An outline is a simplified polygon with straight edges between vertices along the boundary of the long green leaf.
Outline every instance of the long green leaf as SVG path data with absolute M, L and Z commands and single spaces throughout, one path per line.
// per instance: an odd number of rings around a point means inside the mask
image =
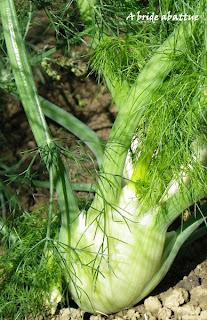
M 42 111 L 41 104 L 38 96 L 31 69 L 28 60 L 22 36 L 20 31 L 15 8 L 13 0 L 2 0 L 0 3 L 0 10 L 2 25 L 8 53 L 18 91 L 20 97 L 26 114 L 42 157 L 48 169 L 52 168 L 55 178 L 59 204 L 62 215 L 62 222 L 60 236 L 61 241 L 68 244 L 70 237 L 70 225 L 77 216 L 79 211 L 76 199 L 73 193 L 70 181 L 60 156 L 59 150 L 52 139 Z

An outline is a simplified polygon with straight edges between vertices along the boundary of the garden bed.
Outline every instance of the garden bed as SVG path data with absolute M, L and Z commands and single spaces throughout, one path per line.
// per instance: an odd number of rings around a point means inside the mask
M 49 168 L 47 162 L 43 163 L 43 153 L 39 153 L 37 140 L 34 139 L 32 132 L 20 101 L 11 89 L 12 94 L 6 93 L 7 89 L 1 89 L 1 116 L 0 120 L 1 128 L 1 149 L 0 153 L 1 165 L 1 179 L 5 188 L 2 187 L 1 194 L 2 218 L 10 224 L 18 236 L 19 230 L 22 231 L 19 227 L 26 217 L 34 217 L 33 225 L 30 220 L 29 227 L 34 226 L 37 222 L 37 230 L 41 229 L 43 233 L 45 232 L 43 226 L 46 222 L 49 216 L 48 212 L 53 209 L 55 213 L 54 224 L 51 228 L 54 236 L 53 241 L 57 236 L 58 222 L 60 225 L 60 213 L 58 208 L 58 192 L 53 190 L 52 197 L 52 202 L 50 192 L 52 188 L 48 183 L 51 172 L 47 169 Z M 89 320 L 120 319 L 133 320 L 137 319 L 144 320 L 207 320 L 207 235 L 201 236 L 193 242 L 187 241 L 179 252 L 175 260 L 168 273 L 156 289 L 137 305 L 132 308 L 115 313 L 108 316 L 104 314 L 93 315 L 80 309 L 71 298 L 69 292 L 64 288 L 65 282 L 63 281 L 64 296 L 58 305 L 56 311 L 52 314 L 47 310 L 45 316 L 38 316 L 34 319 L 71 320 Z M 59 106 L 62 109 L 72 114 L 93 130 L 101 140 L 101 147 L 105 146 L 119 110 L 123 110 L 122 101 L 117 100 L 121 106 L 116 106 L 106 85 L 97 79 L 97 74 L 93 73 L 88 68 L 89 61 L 88 54 L 85 44 L 90 43 L 87 36 L 83 38 L 83 43 L 79 42 L 70 48 L 70 53 L 65 55 L 65 37 L 60 48 L 55 53 L 51 55 L 52 59 L 43 59 L 41 63 L 33 66 L 33 72 L 36 86 L 39 95 Z M 54 145 L 60 153 L 60 160 L 68 171 L 73 185 L 78 183 L 89 184 L 93 186 L 99 181 L 98 170 L 99 164 L 94 155 L 82 142 L 52 120 L 47 119 L 49 130 L 54 138 L 51 139 L 51 145 L 55 141 Z M 137 150 L 133 151 L 133 143 L 136 142 L 137 129 L 134 130 L 129 149 L 127 146 L 128 153 L 135 162 L 138 161 L 138 170 L 133 169 L 135 174 L 131 176 L 133 184 L 136 185 L 137 199 L 142 199 L 146 196 L 147 202 L 152 197 L 163 188 L 162 180 L 158 181 L 158 186 L 152 183 L 146 173 L 146 179 L 143 178 L 147 167 L 151 170 L 150 163 L 148 157 L 151 157 L 152 163 L 165 148 L 165 144 L 161 141 L 163 147 L 158 146 L 152 147 L 152 153 L 146 155 L 139 161 L 139 156 L 135 155 Z M 27 40 L 34 52 L 41 52 L 53 50 L 56 43 L 56 35 L 49 26 L 49 21 L 43 10 L 39 10 L 33 22 L 33 26 L 27 35 Z M 28 292 L 33 281 L 31 275 L 28 277 L 27 273 L 31 266 L 27 259 L 15 247 L 15 253 L 18 257 L 14 259 L 14 264 L 11 256 L 11 261 L 8 260 L 0 271 L 7 267 L 11 273 L 13 266 L 16 271 L 23 270 L 24 280 L 18 282 L 17 288 L 19 293 L 22 287 L 25 293 L 28 285 Z M 182 163 L 184 159 L 191 174 L 191 161 L 195 161 L 195 155 L 191 148 L 194 144 L 195 140 L 194 122 L 191 124 L 191 118 L 181 113 L 181 118 L 180 127 L 187 123 L 192 125 L 192 131 L 189 135 L 189 146 L 186 142 L 186 158 L 191 156 L 191 150 L 193 155 L 190 161 L 182 158 L 182 154 L 175 143 L 169 146 L 177 148 L 178 160 L 181 161 L 181 165 L 173 164 L 177 170 L 178 178 L 185 179 Z M 179 208 L 182 217 L 172 219 L 169 230 L 175 230 L 179 236 L 178 227 L 185 225 L 194 218 L 198 218 L 195 213 L 194 209 L 198 208 L 197 204 L 189 209 L 185 208 L 185 212 Z M 78 206 L 83 212 L 88 210 L 94 197 L 94 189 L 87 191 L 75 189 L 74 193 L 77 197 Z M 141 122 L 140 129 L 140 137 L 145 141 L 145 134 L 151 134 L 152 140 L 156 138 L 151 126 L 148 122 L 149 132 L 145 129 L 145 121 L 141 118 Z M 169 176 L 175 175 L 172 167 L 165 167 L 165 163 L 161 161 L 157 163 L 164 169 L 163 177 L 167 182 L 167 186 L 173 181 L 169 180 Z M 171 76 L 171 68 L 170 64 L 165 66 L 170 70 L 163 76 L 167 78 L 163 85 L 168 89 L 169 78 L 174 76 L 176 85 L 178 85 L 177 78 L 178 74 L 182 77 L 178 70 Z M 194 84 L 192 75 L 189 72 L 189 83 L 185 84 L 188 89 L 181 91 L 181 103 L 189 92 L 190 85 Z M 132 71 L 136 73 L 142 72 L 142 65 L 145 61 L 140 58 L 139 64 L 133 68 L 128 70 L 129 76 Z M 176 135 L 174 127 L 171 123 L 178 145 L 182 140 L 186 132 L 185 128 L 181 128 L 181 134 Z M 122 183 L 121 188 L 130 185 L 129 179 L 123 170 Z M 198 204 L 207 202 L 200 183 L 195 186 L 201 189 L 202 196 L 199 199 Z M 202 172 L 201 167 L 205 165 L 200 166 L 199 159 L 195 171 L 196 180 Z M 170 195 L 169 189 L 166 194 L 162 193 L 162 197 L 158 198 L 158 203 L 161 207 L 165 197 Z M 148 220 L 147 211 L 143 211 L 143 220 L 141 215 L 140 225 L 146 223 L 144 214 Z M 160 98 L 152 90 L 151 95 L 155 98 L 155 106 L 157 106 Z M 12 301 L 13 306 L 17 311 L 16 315 L 18 315 L 18 308 L 22 302 L 19 302 Z M 149 186 L 155 188 L 147 199 L 146 191 Z M 3 243 L 0 247 L 0 255 L 3 256 L 6 247 Z M 191 110 L 193 121 L 197 121 L 198 115 Z M 150 117 L 154 122 L 154 116 L 153 112 L 149 113 L 146 109 L 146 115 Z M 25 242 L 26 252 L 32 252 L 29 247 L 29 243 Z M 165 138 L 168 144 L 169 136 L 162 134 L 161 140 Z M 51 253 L 46 251 L 44 246 L 42 257 Z M 151 102 L 146 95 L 146 105 L 149 107 Z M 32 241 L 23 230 L 22 236 Z M 178 106 L 172 104 L 172 108 L 175 107 L 175 113 L 179 111 Z M 171 161 L 168 153 L 163 153 L 167 160 Z M 132 78 L 127 80 L 131 84 L 135 79 L 133 75 Z M 185 107 L 192 108 L 192 105 L 186 102 Z M 131 108 L 133 109 L 136 102 L 131 101 Z M 157 85 L 157 89 L 161 88 L 162 80 Z M 77 242 L 77 248 L 82 239 L 82 235 Z M 166 99 L 170 104 L 170 92 Z M 145 151 L 141 144 L 140 154 Z M 116 175 L 114 175 L 112 183 L 116 182 Z M 13 206 L 16 200 L 13 199 L 18 199 L 18 205 Z M 33 319 L 33 316 L 26 316 L 28 320 Z M 26 307 L 20 316 L 28 311 Z M 160 179 L 159 173 L 153 177 Z M 119 238 L 113 237 L 112 243 Z M 143 91 L 140 95 L 148 89 L 143 87 Z M 48 305 L 44 300 L 43 307 Z M 155 63 L 155 67 L 159 64 L 159 60 Z M 110 88 L 110 80 L 106 78 L 106 82 L 108 81 Z M 187 201 L 191 205 L 195 201 Z M 114 217 L 111 222 L 113 224 L 116 219 Z M 38 252 L 34 260 L 39 258 Z M 130 288 L 132 282 L 126 284 Z M 163 120 L 166 113 L 162 112 Z M 41 240 L 37 238 L 38 246 Z M 15 291 L 10 294 L 15 297 Z M 169 175 L 165 175 L 169 168 Z M 49 267 L 50 271 L 50 262 L 45 268 Z M 2 275 L 2 284 L 4 280 L 4 275 Z M 157 119 L 154 124 L 160 123 Z M 169 121 L 172 121 L 171 116 L 169 116 Z M 41 184 L 46 180 L 46 185 Z M 143 0 L 143 6 L 147 5 Z M 179 123 L 179 117 L 175 119 Z M 33 130 L 34 136 L 37 130 Z M 129 135 L 133 133 L 129 129 Z M 150 146 L 150 138 L 147 142 Z M 129 220 L 133 227 L 133 221 Z M 31 234 L 28 228 L 27 234 Z M 108 213 L 114 214 L 113 210 Z M 99 222 L 97 222 L 97 229 L 99 226 Z M 24 273 L 24 262 L 26 272 Z M 175 247 L 172 246 L 172 253 Z M 49 210 L 47 204 L 50 203 Z M 50 238 L 45 238 L 46 242 Z M 165 244 L 169 241 L 165 239 Z M 57 252 L 61 248 L 62 242 Z M 95 260 L 99 254 L 99 249 Z M 140 104 L 142 109 L 142 100 Z M 9 241 L 5 242 L 10 245 Z M 36 247 L 35 243 L 32 248 Z M 60 276 L 62 281 L 63 275 Z M 188 116 L 188 108 L 186 112 Z M 159 133 L 159 125 L 157 129 Z M 17 222 L 13 221 L 17 218 Z M 124 220 L 128 226 L 128 222 Z M 39 269 L 35 269 L 34 273 Z M 115 147 L 115 150 L 120 150 Z M 145 74 L 146 81 L 148 81 Z M 44 228 L 48 231 L 47 227 Z M 48 184 L 50 188 L 49 192 Z

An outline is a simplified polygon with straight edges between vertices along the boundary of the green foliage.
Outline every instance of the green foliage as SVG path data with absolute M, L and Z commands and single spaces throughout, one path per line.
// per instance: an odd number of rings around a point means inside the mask
M 0 257 L 0 315 L 1 319 L 22 319 L 27 316 L 34 316 L 46 314 L 49 308 L 46 303 L 52 286 L 60 281 L 60 276 L 61 272 L 60 268 L 59 257 L 53 240 L 45 239 L 47 224 L 47 220 L 44 216 L 44 210 L 30 214 L 25 214 L 17 220 L 15 229 L 16 238 L 16 242 L 7 247 L 2 247 L 3 253 Z M 48 264 L 48 260 L 44 255 L 44 249 L 46 241 L 48 241 L 48 247 L 51 251 L 53 255 L 53 259 Z M 55 236 L 57 225 L 57 221 L 53 221 L 52 226 L 52 236 Z
M 156 35 L 157 39 L 165 37 L 171 32 L 173 31 L 175 25 L 170 21 L 162 21 L 160 20 L 155 23 L 147 22 L 144 23 L 136 21 L 136 15 L 138 11 L 142 15 L 154 13 L 158 15 L 166 14 L 169 10 L 173 14 L 182 13 L 195 14 L 195 1 L 182 1 L 161 0 L 163 1 L 155 0 L 123 0 L 98 0 L 94 6 L 94 21 L 96 24 L 96 28 L 98 27 L 100 34 L 116 35 L 119 36 L 122 34 L 136 34 L 141 33 L 145 34 L 149 33 L 152 35 Z M 126 19 L 131 13 L 135 15 L 134 19 Z
M 195 10 L 195 3 L 191 1 L 186 2 L 182 1 L 126 1 L 115 1 L 111 0 L 103 1 L 99 1 L 93 13 L 99 17 L 94 18 L 96 25 L 95 32 L 100 39 L 94 47 L 91 60 L 92 66 L 99 75 L 108 73 L 122 81 L 126 80 L 133 84 L 144 65 L 150 58 L 157 49 L 166 39 L 178 24 L 176 21 L 162 21 L 160 18 L 156 23 L 136 20 L 136 13 L 140 11 L 140 15 L 144 15 L 154 13 L 160 16 L 170 11 L 172 15 L 181 13 L 191 15 L 199 14 L 199 22 L 197 30 L 197 39 L 203 39 L 203 32 L 200 27 L 203 23 L 204 19 L 202 1 L 197 13 Z M 197 43 L 191 43 L 188 48 L 188 54 L 194 56 L 190 58 L 196 59 L 200 56 L 195 56 L 202 53 L 195 50 Z M 126 19 L 131 11 L 135 16 L 134 20 Z
M 136 183 L 139 196 L 150 206 L 154 206 L 160 199 L 172 179 L 178 179 L 183 168 L 186 174 L 192 177 L 196 187 L 200 184 L 207 185 L 204 183 L 206 174 L 202 164 L 198 164 L 195 154 L 195 144 L 200 147 L 206 143 L 206 131 L 205 127 L 206 121 L 205 111 L 207 100 L 203 99 L 205 88 L 205 46 L 204 36 L 205 30 L 204 8 L 205 2 L 201 1 L 199 6 L 195 9 L 195 3 L 191 1 L 147 1 L 137 1 L 133 6 L 132 12 L 136 13 L 139 9 L 142 15 L 154 12 L 159 15 L 166 14 L 169 10 L 172 14 L 185 13 L 192 15 L 199 14 L 199 23 L 195 24 L 195 35 L 191 40 L 186 41 L 185 50 L 181 50 L 166 57 L 174 62 L 174 68 L 164 80 L 143 113 L 137 126 L 137 134 L 139 142 L 139 146 L 133 160 L 134 164 L 138 171 L 145 170 L 144 178 L 140 176 L 140 172 L 135 173 L 132 179 Z M 120 92 L 125 90 L 126 81 L 132 87 L 143 68 L 170 33 L 176 26 L 177 22 L 159 20 L 155 23 L 149 22 L 134 22 L 135 30 L 126 27 L 134 21 L 125 22 L 125 31 L 121 29 L 124 25 L 119 18 L 116 22 L 117 29 L 111 27 L 112 32 L 105 27 L 104 35 L 95 48 L 91 58 L 93 67 L 99 76 L 104 76 L 119 82 Z M 106 9 L 114 7 L 113 17 L 119 16 L 123 6 L 125 6 L 124 12 L 126 16 L 126 8 L 131 10 L 129 2 L 111 1 L 104 1 L 105 5 L 100 1 L 102 16 L 106 24 L 112 17 L 112 11 Z M 122 108 L 129 111 L 128 98 Z M 153 75 L 149 69 L 149 77 Z M 138 108 L 137 114 L 141 112 Z M 139 169 L 140 166 L 145 168 Z
M 186 174 L 193 178 L 195 186 L 201 184 L 205 187 L 206 173 L 202 163 L 198 163 L 196 153 L 197 149 L 206 143 L 206 115 L 205 110 L 207 105 L 207 101 L 204 97 L 205 86 L 205 72 L 203 68 L 203 58 L 202 54 L 204 45 L 203 38 L 198 34 L 188 45 L 186 52 L 174 57 L 176 66 L 172 72 L 168 75 L 160 89 L 154 96 L 151 102 L 143 115 L 137 130 L 140 142 L 138 150 L 138 155 L 134 157 L 134 164 L 139 166 L 139 162 L 145 159 L 146 173 L 144 180 L 140 179 L 136 182 L 140 193 L 142 197 L 146 197 L 146 202 L 153 206 L 161 197 L 164 191 L 172 179 L 179 179 L 180 173 L 183 169 Z
M 0 315 L 6 319 L 21 318 L 30 315 L 34 317 L 46 310 L 52 286 L 60 281 L 62 261 L 64 260 L 66 277 L 74 287 L 78 297 L 77 283 L 84 287 L 85 283 L 78 274 L 86 276 L 83 267 L 95 269 L 95 276 L 87 278 L 89 295 L 95 296 L 91 289 L 91 282 L 96 286 L 101 274 L 107 278 L 111 265 L 102 263 L 102 257 L 107 251 L 107 257 L 121 276 L 111 275 L 108 288 L 115 288 L 118 280 L 122 278 L 123 270 L 128 277 L 129 272 L 121 268 L 123 264 L 116 252 L 120 252 L 117 245 L 112 246 L 116 255 L 111 258 L 111 244 L 120 240 L 128 223 L 125 246 L 127 262 L 131 268 L 127 255 L 130 251 L 129 258 L 134 256 L 133 251 L 127 249 L 127 241 L 134 243 L 135 258 L 140 256 L 134 264 L 134 270 L 144 270 L 144 276 L 136 275 L 138 280 L 145 279 L 141 287 L 133 289 L 134 299 L 130 298 L 130 289 L 127 303 L 118 301 L 117 307 L 111 300 L 110 291 L 100 283 L 101 298 L 106 300 L 106 309 L 82 306 L 88 310 L 110 312 L 129 305 L 130 301 L 136 302 L 142 298 L 143 290 L 152 281 L 160 266 L 160 258 L 164 251 L 166 221 L 162 220 L 163 208 L 166 204 L 168 221 L 172 222 L 194 199 L 194 190 L 197 189 L 195 200 L 203 196 L 206 189 L 206 172 L 196 153 L 206 141 L 205 114 L 206 102 L 204 98 L 205 86 L 204 57 L 205 47 L 203 43 L 204 24 L 200 22 L 193 39 L 189 41 L 193 28 L 189 28 L 190 37 L 181 27 L 177 29 L 172 22 L 142 23 L 126 21 L 127 14 L 141 10 L 143 15 L 152 12 L 160 14 L 170 11 L 174 13 L 180 12 L 195 13 L 192 0 L 187 2 L 159 1 L 103 1 L 91 2 L 91 18 L 85 20 L 86 28 L 83 32 L 84 22 L 80 17 L 76 18 L 77 5 L 81 6 L 81 2 L 33 1 L 37 9 L 44 9 L 56 33 L 62 39 L 67 37 L 68 45 L 80 40 L 84 35 L 94 35 L 92 63 L 95 70 L 110 80 L 114 78 L 119 84 L 119 95 L 123 93 L 124 99 L 107 145 L 98 189 L 93 203 L 85 204 L 89 210 L 85 216 L 75 196 L 62 159 L 63 153 L 51 136 L 44 118 L 24 46 L 14 9 L 4 0 L 2 19 L 5 29 L 11 25 L 5 35 L 8 50 L 19 93 L 42 157 L 50 174 L 50 198 L 48 219 L 41 213 L 21 216 L 15 223 L 16 242 L 4 248 L 4 253 L 0 259 Z M 188 185 L 179 189 L 175 198 L 179 207 L 168 203 L 160 206 L 160 199 L 173 179 L 182 180 L 183 171 L 192 180 L 189 189 L 190 198 L 187 193 Z M 140 144 L 133 156 L 134 173 L 131 178 L 138 190 L 130 189 L 133 184 L 123 185 L 122 175 L 128 150 L 134 135 L 138 136 Z M 143 199 L 151 210 L 152 217 L 138 204 L 132 205 L 128 203 L 130 195 Z M 53 215 L 53 199 L 55 188 L 58 195 L 59 207 L 62 212 L 61 223 Z M 144 261 L 151 255 L 153 260 L 155 248 L 159 251 L 150 271 L 145 267 L 152 260 Z M 117 209 L 117 216 L 124 211 L 123 218 L 125 223 L 117 225 L 113 215 Z M 61 225 L 59 240 L 59 252 L 57 248 L 56 235 L 57 225 Z M 153 220 L 155 213 L 161 221 L 156 230 Z M 139 249 L 140 239 L 144 244 L 144 248 Z M 121 87 L 123 83 L 127 83 L 127 89 Z M 160 248 L 154 239 L 160 240 Z M 78 250 L 83 253 L 83 262 Z M 189 43 L 185 47 L 185 36 Z M 173 36 L 167 36 L 175 29 Z M 140 223 L 134 223 L 138 216 Z M 107 232 L 112 236 L 109 242 Z M 153 230 L 156 236 L 150 237 Z M 98 306 L 101 299 L 97 296 Z M 124 218 L 130 215 L 130 221 Z M 17 50 L 13 50 L 14 42 Z M 86 25 L 92 21 L 92 26 Z M 121 200 L 127 200 L 125 205 Z M 146 234 L 150 244 L 145 239 Z M 109 300 L 112 306 L 107 306 Z M 133 235 L 130 229 L 135 230 Z
M 98 73 L 99 77 L 104 73 L 108 73 L 114 76 L 114 78 L 118 78 L 120 82 L 126 80 L 130 83 L 133 83 L 136 79 L 138 74 L 143 67 L 145 63 L 147 57 L 149 53 L 146 45 L 143 45 L 143 41 L 136 36 L 122 37 L 109 37 L 107 36 L 102 39 L 93 53 L 91 59 L 91 63 L 94 70 Z

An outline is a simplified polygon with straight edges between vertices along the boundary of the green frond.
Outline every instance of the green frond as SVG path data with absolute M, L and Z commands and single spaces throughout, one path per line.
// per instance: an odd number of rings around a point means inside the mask
M 118 37 L 114 36 L 112 37 L 106 36 L 102 38 L 92 54 L 91 59 L 91 64 L 93 68 L 98 74 L 99 78 L 104 74 L 112 75 L 111 76 L 112 79 L 118 79 L 121 85 L 124 80 L 130 82 L 128 83 L 133 83 L 137 77 L 141 69 L 142 69 L 149 54 L 148 51 L 147 46 L 143 45 L 143 39 L 141 42 L 141 38 L 135 35 L 136 36 L 126 36 Z
M 49 295 L 53 286 L 59 283 L 61 275 L 60 263 L 56 253 L 54 241 L 48 241 L 48 247 L 53 253 L 53 259 L 48 264 L 48 260 L 44 253 L 45 240 L 47 225 L 47 219 L 45 216 L 44 209 L 30 214 L 25 214 L 16 219 L 15 228 L 15 233 L 18 239 L 9 245 L 9 247 L 4 246 L 3 252 L 0 256 L 0 317 L 3 319 L 13 319 L 17 318 L 22 319 L 29 316 L 37 317 L 39 315 L 46 315 L 50 307 L 46 305 L 46 301 L 51 297 Z M 58 221 L 53 219 L 51 226 L 51 236 L 55 237 L 58 226 Z
M 145 164 L 147 173 L 143 179 L 135 172 L 134 177 L 140 196 L 145 198 L 145 200 L 151 207 L 160 199 L 164 191 L 172 179 L 179 179 L 180 174 L 183 170 L 187 175 L 191 176 L 193 181 L 198 184 L 204 182 L 206 173 L 202 164 L 198 163 L 194 148 L 194 144 L 201 146 L 206 145 L 206 117 L 205 113 L 207 101 L 203 98 L 205 87 L 205 78 L 202 58 L 203 42 L 197 37 L 190 42 L 191 46 L 191 51 L 187 51 L 184 55 L 177 57 L 179 61 L 165 80 L 159 91 L 154 96 L 151 103 L 146 110 L 137 129 L 138 135 L 141 142 L 138 151 L 138 155 L 134 157 L 134 164 L 138 171 L 140 170 L 142 161 L 151 155 L 150 160 Z

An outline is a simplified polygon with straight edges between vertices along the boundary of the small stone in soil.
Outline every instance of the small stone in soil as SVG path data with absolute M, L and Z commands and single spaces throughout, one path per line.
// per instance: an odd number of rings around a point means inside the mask
M 207 310 L 203 311 L 202 311 L 200 315 L 200 320 L 207 320 Z
M 156 315 L 161 307 L 162 307 L 161 303 L 157 297 L 150 297 L 146 299 L 145 298 L 144 305 L 147 311 L 151 312 L 151 313 Z
M 179 288 L 183 288 L 189 291 L 193 290 L 191 289 L 200 285 L 200 279 L 196 274 L 192 274 L 187 277 L 184 277 L 183 280 L 181 280 L 177 286 Z
M 166 293 L 160 295 L 163 303 L 163 306 L 168 308 L 172 308 L 172 309 L 177 307 L 183 304 L 188 301 L 189 294 L 188 291 L 182 288 L 175 288 L 175 289 L 167 291 Z
M 194 304 L 199 304 L 202 309 L 203 310 L 207 310 L 207 288 L 203 287 L 204 286 L 198 286 L 200 287 L 193 288 L 191 292 L 191 302 Z
M 201 310 L 201 308 L 200 307 L 196 307 L 190 304 L 185 304 L 187 305 L 180 306 L 174 309 L 173 310 L 175 314 L 179 316 L 190 315 L 194 316 L 195 318 L 200 314 Z
M 158 320 L 167 320 L 171 319 L 172 314 L 172 310 L 168 309 L 170 308 L 164 307 L 163 308 L 159 310 L 158 315 Z

